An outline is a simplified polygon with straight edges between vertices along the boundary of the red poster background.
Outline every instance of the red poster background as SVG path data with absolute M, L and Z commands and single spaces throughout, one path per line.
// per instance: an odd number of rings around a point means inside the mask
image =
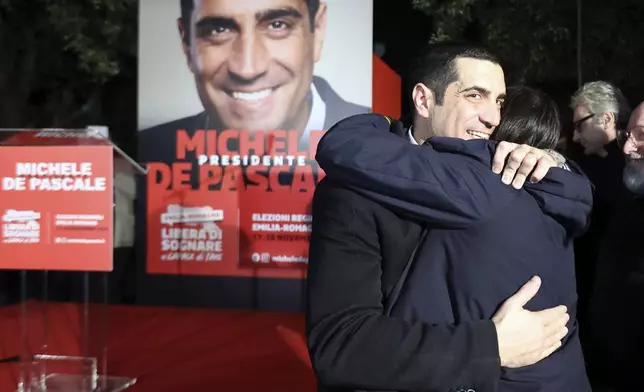
M 372 112 L 382 114 L 396 119 L 400 118 L 402 111 L 402 82 L 401 77 L 382 60 L 373 54 L 373 70 L 372 93 Z
M 301 233 L 283 232 L 275 233 L 289 238 L 266 238 L 266 232 L 253 232 L 252 222 L 253 214 L 294 214 L 302 220 L 306 220 L 314 188 L 312 174 L 305 172 L 301 174 L 305 181 L 296 191 L 286 188 L 268 192 L 263 188 L 237 186 L 236 190 L 179 189 L 167 190 L 153 182 L 153 178 L 159 170 L 167 175 L 169 169 L 165 164 L 149 164 L 147 207 L 147 272 L 152 273 L 190 275 L 221 275 L 225 276 L 303 278 L 306 273 L 306 262 L 283 262 L 260 260 L 268 255 L 276 256 L 280 259 L 284 256 L 308 259 L 308 231 Z M 204 225 L 198 224 L 164 222 L 162 216 L 169 212 L 168 206 L 176 206 L 192 211 L 221 211 L 223 218 L 215 222 L 221 232 L 221 247 L 216 251 L 170 248 L 164 252 L 164 240 L 175 241 L 175 245 L 190 244 L 198 245 L 200 240 L 190 237 L 190 231 L 181 231 L 181 238 L 164 238 L 164 234 L 173 229 L 202 230 Z M 310 225 L 310 222 L 288 222 L 302 231 L 302 225 Z M 201 238 L 202 244 L 207 242 L 207 238 Z
M 224 189 L 219 191 L 178 189 L 170 190 L 155 184 L 151 177 L 156 171 L 163 172 L 165 177 L 172 177 L 172 183 L 181 182 L 178 171 L 163 163 L 150 163 L 147 188 L 147 273 L 156 274 L 201 275 L 255 277 L 305 278 L 308 258 L 308 239 L 310 234 L 304 226 L 310 225 L 310 206 L 315 187 L 312 173 L 299 173 L 297 183 L 304 184 L 295 190 L 289 188 L 269 191 L 261 187 L 245 187 L 239 183 L 235 185 L 227 181 Z M 220 259 L 212 256 L 208 262 L 208 251 L 195 252 L 162 252 L 164 229 L 199 229 L 199 224 L 177 224 L 170 226 L 161 222 L 161 215 L 167 213 L 168 204 L 190 208 L 223 210 L 223 219 L 216 224 L 222 232 Z M 373 56 L 373 112 L 399 118 L 401 113 L 401 78 L 379 58 Z M 321 134 L 312 139 L 307 157 L 312 158 Z M 179 160 L 172 166 L 193 165 L 197 163 Z M 270 151 L 264 151 L 269 155 L 285 155 Z M 318 182 L 324 173 L 318 168 Z M 173 260 L 182 255 L 186 258 L 182 261 Z M 195 259 L 200 253 L 202 260 Z
M 147 243 L 148 273 L 155 273 L 197 275 L 236 275 L 239 244 L 237 225 L 239 204 L 236 192 L 226 192 L 210 191 L 206 189 L 198 190 L 185 190 L 181 189 L 165 190 L 153 184 L 151 178 L 162 165 L 150 164 L 148 179 Z M 210 243 L 220 242 L 219 247 L 213 251 L 197 251 L 189 249 L 179 250 L 170 249 L 165 252 L 163 248 L 164 240 L 183 242 L 192 241 L 189 237 L 185 235 L 170 239 L 164 237 L 162 232 L 175 229 L 204 230 L 203 224 L 177 223 L 169 224 L 162 221 L 162 214 L 169 214 L 169 206 L 176 206 L 181 209 L 194 209 L 220 211 L 224 218 L 213 221 L 221 231 L 220 241 L 209 241 Z M 178 261 L 177 257 L 184 259 Z M 180 209 L 177 215 L 181 215 Z
M 102 271 L 111 271 L 113 259 L 113 181 L 112 148 L 107 146 L 18 146 L 0 148 L 0 179 L 7 177 L 16 177 L 16 162 L 44 162 L 48 163 L 71 162 L 78 163 L 87 162 L 92 164 L 92 178 L 105 177 L 105 191 L 39 191 L 35 190 L 13 191 L 2 190 L 0 198 L 0 213 L 3 218 L 8 210 L 40 212 L 39 227 L 40 238 L 39 243 L 5 243 L 5 219 L 0 219 L 0 269 L 45 270 Z M 92 228 L 73 229 L 57 226 L 55 217 L 59 214 L 68 215 L 98 215 L 104 217 Z M 104 243 L 66 243 L 72 240 L 100 240 Z M 70 140 L 67 144 L 75 144 Z

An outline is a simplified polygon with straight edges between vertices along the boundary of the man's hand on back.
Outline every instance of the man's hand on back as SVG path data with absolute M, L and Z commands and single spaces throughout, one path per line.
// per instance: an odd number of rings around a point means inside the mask
M 492 169 L 494 173 L 499 174 L 503 171 L 502 178 L 502 182 L 507 185 L 512 184 L 513 188 L 520 189 L 530 175 L 530 182 L 539 182 L 545 177 L 550 168 L 562 166 L 561 157 L 560 153 L 556 155 L 549 150 L 541 150 L 528 145 L 521 145 L 514 143 L 502 141 L 498 145 L 493 160 L 493 165 Z
M 538 292 L 542 281 L 537 277 L 533 277 L 515 294 L 504 302 L 501 307 L 492 318 L 496 328 L 501 362 L 501 366 L 511 368 L 521 367 L 533 364 L 547 357 L 561 346 L 561 341 L 566 335 L 568 331 L 566 327 L 569 317 L 565 305 L 536 312 L 532 312 L 523 308 L 528 301 Z

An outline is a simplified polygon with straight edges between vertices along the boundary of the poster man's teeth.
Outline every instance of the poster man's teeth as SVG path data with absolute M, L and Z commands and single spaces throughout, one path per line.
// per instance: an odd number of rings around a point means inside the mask
M 258 101 L 267 97 L 272 93 L 272 89 L 268 89 L 250 93 L 242 92 L 233 92 L 232 95 L 234 99 L 238 100 L 251 102 Z

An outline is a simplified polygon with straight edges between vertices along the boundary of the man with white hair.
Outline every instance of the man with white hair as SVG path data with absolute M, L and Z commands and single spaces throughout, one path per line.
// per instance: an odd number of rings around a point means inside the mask
M 573 141 L 583 146 L 586 155 L 595 154 L 605 158 L 608 154 L 607 148 L 610 144 L 616 141 L 618 129 L 624 129 L 630 115 L 630 105 L 618 87 L 606 81 L 595 81 L 584 84 L 573 96 L 571 102 L 571 107 L 574 111 L 573 116 L 574 127 Z
M 580 325 L 580 335 L 587 361 L 593 369 L 596 361 L 602 361 L 601 355 L 591 348 L 596 342 L 596 336 L 591 336 L 590 332 L 597 323 L 591 312 L 591 297 L 598 298 L 593 292 L 597 288 L 601 259 L 598 254 L 603 246 L 599 245 L 614 235 L 609 228 L 617 213 L 628 204 L 629 193 L 622 182 L 622 174 L 625 163 L 624 156 L 617 141 L 619 134 L 623 133 L 630 114 L 630 105 L 618 87 L 606 81 L 593 81 L 585 84 L 572 95 L 570 106 L 573 111 L 574 132 L 572 140 L 581 147 L 582 153 L 574 158 L 593 184 L 595 188 L 593 211 L 589 228 L 585 235 L 575 241 L 576 274 L 579 299 L 578 317 Z M 589 371 L 590 376 L 595 376 L 601 372 Z

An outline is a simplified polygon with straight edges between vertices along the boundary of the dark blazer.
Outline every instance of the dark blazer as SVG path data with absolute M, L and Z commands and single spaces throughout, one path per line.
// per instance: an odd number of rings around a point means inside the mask
M 580 345 L 575 315 L 577 301 L 574 266 L 573 240 L 585 231 L 592 205 L 592 186 L 582 173 L 554 169 L 538 184 L 526 184 L 521 191 L 500 183 L 500 177 L 490 171 L 495 144 L 489 141 L 467 141 L 451 138 L 432 138 L 423 147 L 415 146 L 389 132 L 389 123 L 380 115 L 360 115 L 344 120 L 326 134 L 319 144 L 317 159 L 329 178 L 345 184 L 378 203 L 429 223 L 430 229 L 392 315 L 405 320 L 439 324 L 446 323 L 457 324 L 490 318 L 502 303 L 533 275 L 541 275 L 544 285 L 527 307 L 532 311 L 564 304 L 568 306 L 571 317 L 562 349 L 537 364 L 519 369 L 507 369 L 502 372 L 497 390 L 477 383 L 466 386 L 477 391 L 502 391 L 585 392 L 590 390 Z
M 200 129 L 205 129 L 207 122 L 207 116 L 205 112 L 151 127 L 140 131 L 139 136 L 139 160 L 143 162 L 164 162 L 169 163 L 175 160 L 176 131 L 180 129 L 186 130 L 190 134 Z M 331 87 L 327 81 L 314 75 L 313 82 L 321 98 L 326 103 L 325 130 L 347 117 L 358 114 L 369 113 L 372 109 L 344 101 Z
M 500 367 L 496 329 L 489 319 L 464 321 L 456 325 L 445 323 L 434 325 L 417 320 L 413 321 L 383 316 L 383 307 L 400 275 L 409 256 L 419 239 L 421 229 L 420 222 L 405 218 L 362 195 L 325 177 L 318 186 L 313 201 L 313 226 L 310 244 L 306 313 L 308 346 L 315 371 L 319 381 L 319 391 L 342 392 L 366 389 L 374 390 L 435 391 L 467 391 L 470 386 L 477 386 L 476 391 L 494 391 L 500 377 Z

